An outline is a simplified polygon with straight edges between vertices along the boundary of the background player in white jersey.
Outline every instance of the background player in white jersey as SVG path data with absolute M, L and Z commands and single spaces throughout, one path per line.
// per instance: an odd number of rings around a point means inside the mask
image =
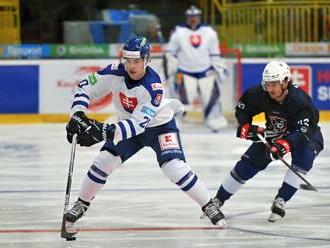
M 224 80 L 226 69 L 223 61 L 220 56 L 220 52 L 219 43 L 216 32 L 209 25 L 201 24 L 201 10 L 192 5 L 185 13 L 186 17 L 186 24 L 182 25 L 176 26 L 174 31 L 171 35 L 166 50 L 167 65 L 168 76 L 176 75 L 173 79 L 175 82 L 175 90 L 182 102 L 187 105 L 192 105 L 196 97 L 200 97 L 202 101 L 205 124 L 214 130 L 217 130 L 227 125 L 227 120 L 223 117 L 220 104 L 220 89 L 219 84 Z
M 76 90 L 71 110 L 71 119 L 67 125 L 67 138 L 71 143 L 74 132 L 78 134 L 77 143 L 83 146 L 90 146 L 106 140 L 100 152 L 94 160 L 82 184 L 79 197 L 72 209 L 67 212 L 67 221 L 73 223 L 83 216 L 93 198 L 106 182 L 111 173 L 117 168 L 122 166 L 124 162 L 144 147 L 151 147 L 156 154 L 159 165 L 164 174 L 183 191 L 199 204 L 204 212 L 214 224 L 223 223 L 223 214 L 216 208 L 211 200 L 208 190 L 204 184 L 191 169 L 186 162 L 177 126 L 174 118 L 175 114 L 181 111 L 183 107 L 180 101 L 173 99 L 163 99 L 163 86 L 159 76 L 148 64 L 150 57 L 150 46 L 145 37 L 135 36 L 127 41 L 123 47 L 123 63 L 109 65 L 103 70 L 90 75 L 84 80 L 80 82 Z M 119 116 L 119 122 L 112 124 L 101 123 L 88 118 L 85 114 L 91 99 L 100 97 L 111 92 L 113 93 L 115 107 Z

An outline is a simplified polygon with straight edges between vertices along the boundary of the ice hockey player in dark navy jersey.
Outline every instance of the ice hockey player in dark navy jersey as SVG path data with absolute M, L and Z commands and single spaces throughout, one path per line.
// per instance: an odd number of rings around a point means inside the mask
M 71 118 L 67 125 L 67 137 L 70 144 L 75 133 L 78 137 L 76 142 L 82 146 L 91 146 L 100 142 L 105 142 L 99 153 L 93 162 L 82 184 L 78 199 L 67 214 L 67 222 L 74 223 L 84 215 L 94 197 L 102 188 L 113 171 L 122 166 L 125 161 L 129 159 L 140 150 L 145 147 L 152 147 L 157 157 L 158 163 L 163 173 L 185 193 L 195 201 L 209 218 L 213 224 L 225 224 L 223 215 L 213 202 L 205 185 L 197 176 L 186 162 L 177 126 L 174 118 L 176 114 L 183 111 L 183 107 L 180 101 L 175 99 L 167 99 L 163 97 L 163 86 L 158 73 L 148 66 L 150 59 L 150 44 L 144 37 L 135 36 L 127 41 L 123 47 L 123 59 L 122 63 L 110 65 L 103 70 L 90 75 L 84 80 L 80 82 L 75 92 L 70 114 Z M 118 122 L 114 123 L 102 123 L 88 118 L 86 114 L 90 100 L 101 97 L 111 92 L 113 96 L 113 102 L 117 111 Z M 150 201 L 150 209 L 145 209 L 149 212 L 153 208 Z
M 292 164 L 295 170 L 305 174 L 312 168 L 314 160 L 317 155 L 323 148 L 323 139 L 319 125 L 319 111 L 315 108 L 309 95 L 291 83 L 291 75 L 289 66 L 285 62 L 272 61 L 266 65 L 263 72 L 261 85 L 247 90 L 241 97 L 237 106 L 235 115 L 239 125 L 237 131 L 237 137 L 254 141 L 225 179 L 221 185 L 213 201 L 220 206 L 221 206 L 249 180 L 259 172 L 266 168 L 270 162 L 291 152 Z M 274 222 L 278 219 L 285 216 L 285 211 L 284 207 L 285 203 L 291 199 L 296 192 L 299 186 L 299 178 L 292 171 L 288 170 L 285 176 L 271 207 L 271 213 L 268 219 L 270 222 Z M 266 126 L 262 127 L 252 124 L 253 116 L 264 112 L 266 121 Z M 271 145 L 268 149 L 258 138 L 257 133 L 262 134 Z

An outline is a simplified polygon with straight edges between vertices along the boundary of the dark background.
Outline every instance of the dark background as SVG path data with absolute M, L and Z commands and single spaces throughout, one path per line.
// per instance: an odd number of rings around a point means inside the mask
M 82 21 L 101 20 L 100 10 L 105 9 L 129 9 L 133 7 L 153 13 L 159 18 L 165 40 L 167 40 L 171 29 L 176 25 L 185 21 L 184 12 L 191 4 L 198 5 L 198 1 L 166 0 L 138 0 L 134 1 L 124 0 L 71 0 L 67 1 L 59 0 L 20 0 L 21 25 L 22 43 L 63 43 L 63 21 Z

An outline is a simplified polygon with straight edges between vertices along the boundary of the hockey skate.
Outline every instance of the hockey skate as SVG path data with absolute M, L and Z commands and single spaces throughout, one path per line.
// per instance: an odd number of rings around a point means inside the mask
M 215 206 L 219 209 L 220 209 L 223 204 L 217 197 L 214 197 L 212 200 Z M 203 219 L 207 217 L 207 214 L 206 216 L 205 212 L 201 215 L 200 219 Z
M 74 205 L 63 217 L 61 233 L 61 237 L 66 239 L 68 241 L 76 240 L 76 234 L 77 234 L 79 230 L 80 229 L 75 227 L 74 223 L 84 215 L 87 210 L 89 206 L 81 201 L 77 200 L 74 204 Z
M 225 218 L 224 215 L 219 208 L 213 201 L 212 198 L 202 209 L 205 215 L 206 216 L 211 220 L 212 224 L 216 225 L 225 226 L 226 226 Z
M 77 200 L 74 204 L 74 206 L 67 212 L 66 216 L 66 220 L 71 223 L 74 223 L 84 215 L 87 210 L 89 206 L 81 201 L 79 200 Z
M 271 208 L 271 213 L 268 219 L 269 222 L 274 222 L 281 218 L 283 218 L 285 216 L 285 212 L 284 208 L 285 202 L 283 198 L 277 197 L 274 201 Z

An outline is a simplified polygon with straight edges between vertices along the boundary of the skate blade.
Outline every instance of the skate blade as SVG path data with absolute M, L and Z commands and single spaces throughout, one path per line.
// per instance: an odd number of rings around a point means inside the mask
M 65 229 L 62 229 L 61 232 L 61 237 L 65 239 L 67 240 L 65 241 L 75 241 L 76 239 L 76 234 L 78 233 L 79 229 L 74 227 L 74 224 L 70 222 L 66 221 L 65 224 Z
M 226 228 L 228 227 L 228 225 L 225 219 L 224 218 L 220 220 L 214 225 L 221 227 Z
M 67 221 L 66 222 L 66 232 L 70 234 L 74 234 L 78 233 L 80 229 L 76 227 L 75 227 L 74 223 Z
M 215 224 L 213 224 L 209 218 L 207 217 L 205 213 L 204 213 L 200 216 L 200 220 L 201 219 L 203 223 L 208 224 L 211 222 L 212 224 L 219 227 L 226 228 L 228 225 L 225 219 L 226 218 L 224 218 L 220 220 Z
M 200 217 L 201 220 L 206 219 L 204 218 L 208 218 L 207 217 L 205 213 L 202 213 L 202 215 Z
M 276 222 L 278 219 L 283 218 L 279 215 L 274 213 L 271 213 L 268 219 L 269 222 Z

